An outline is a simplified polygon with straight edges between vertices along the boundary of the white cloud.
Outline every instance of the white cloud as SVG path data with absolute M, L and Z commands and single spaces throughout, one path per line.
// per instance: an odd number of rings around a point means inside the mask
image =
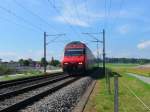
M 88 27 L 89 25 L 87 22 L 79 20 L 78 18 L 67 17 L 65 21 L 64 18 L 62 16 L 58 16 L 57 19 L 58 21 L 66 23 L 73 25 L 85 27 Z M 65 15 L 65 17 L 66 17 L 66 16 Z M 67 21 L 66 22 L 66 20 L 67 20 Z
M 150 40 L 146 41 L 145 41 L 138 44 L 137 46 L 139 49 L 143 49 L 150 48 Z
M 84 3 L 78 3 L 75 9 L 75 4 L 74 6 L 73 2 L 69 1 L 65 2 L 67 1 L 63 1 L 64 4 L 61 10 L 61 15 L 56 16 L 54 19 L 60 22 L 65 23 L 72 25 L 84 27 L 89 27 L 92 23 L 97 21 L 103 19 L 105 15 L 104 12 L 96 12 L 98 13 L 94 12 L 88 11 L 88 13 L 84 5 Z
M 119 32 L 121 34 L 126 34 L 130 32 L 131 30 L 130 26 L 128 25 L 123 25 L 121 26 L 120 26 L 116 29 L 118 33 Z

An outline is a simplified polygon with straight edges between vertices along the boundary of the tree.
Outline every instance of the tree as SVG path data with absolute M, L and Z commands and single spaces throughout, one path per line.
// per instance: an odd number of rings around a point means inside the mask
M 55 66 L 56 66 L 60 65 L 60 61 L 59 60 L 55 60 L 52 56 L 51 62 L 50 60 L 50 65 Z
M 34 61 L 30 58 L 28 59 L 29 63 L 30 66 L 34 66 Z
M 24 60 L 23 63 L 24 66 L 29 66 L 30 64 L 29 60 Z
M 45 60 L 44 56 L 42 59 L 41 57 L 41 63 L 40 61 L 41 66 L 44 66 L 45 62 L 47 66 L 48 62 Z
M 21 59 L 17 62 L 19 62 L 20 66 L 24 66 L 24 61 L 25 60 Z
M 54 60 L 53 65 L 56 66 L 60 65 L 60 61 L 58 60 Z

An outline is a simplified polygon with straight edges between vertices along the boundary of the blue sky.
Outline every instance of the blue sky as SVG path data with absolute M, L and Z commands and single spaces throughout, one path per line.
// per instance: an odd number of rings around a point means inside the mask
M 150 12 L 149 14 L 150 6 L 150 1 L 146 0 L 96 0 L 4 0 L 0 0 L 0 58 L 6 61 L 13 60 L 17 60 L 21 58 L 32 58 L 35 60 L 39 60 L 43 55 L 43 32 L 45 31 L 49 34 L 57 34 L 64 33 L 67 35 L 59 37 L 55 40 L 56 37 L 47 37 L 47 41 L 50 42 L 47 48 L 47 57 L 49 61 L 53 55 L 57 59 L 61 59 L 63 55 L 63 51 L 65 44 L 71 41 L 75 40 L 85 42 L 93 52 L 96 55 L 96 43 L 92 43 L 93 38 L 87 35 L 83 35 L 84 32 L 95 33 L 101 32 L 104 27 L 106 31 L 106 52 L 108 57 L 125 57 L 146 58 L 150 58 L 150 36 L 149 38 L 150 30 Z M 97 38 L 102 39 L 102 34 L 97 35 L 92 35 Z M 99 50 L 102 51 L 102 44 Z

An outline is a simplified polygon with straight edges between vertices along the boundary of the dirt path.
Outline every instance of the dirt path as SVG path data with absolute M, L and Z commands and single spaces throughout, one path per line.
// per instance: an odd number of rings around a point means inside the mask
M 128 75 L 135 77 L 141 80 L 146 83 L 150 84 L 150 77 L 146 77 L 135 74 L 131 73 L 128 73 Z

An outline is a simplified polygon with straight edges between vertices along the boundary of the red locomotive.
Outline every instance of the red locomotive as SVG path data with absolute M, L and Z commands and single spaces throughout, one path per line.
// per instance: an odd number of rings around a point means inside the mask
M 70 43 L 65 46 L 64 55 L 64 57 L 62 61 L 62 67 L 64 72 L 84 72 L 93 68 L 95 64 L 95 58 L 94 56 L 88 47 L 83 43 L 79 41 L 74 41 Z

